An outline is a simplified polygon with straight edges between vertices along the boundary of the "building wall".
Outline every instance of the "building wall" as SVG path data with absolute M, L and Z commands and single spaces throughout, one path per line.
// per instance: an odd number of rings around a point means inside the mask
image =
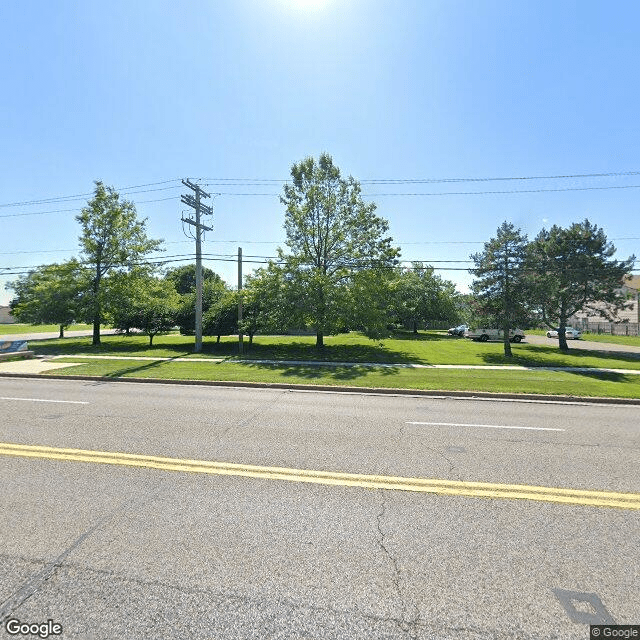
M 640 323 L 640 276 L 629 276 L 621 288 L 622 293 L 628 298 L 629 306 L 616 312 L 615 317 L 615 322 L 619 323 L 623 322 Z M 600 323 L 608 321 L 603 316 L 589 314 L 585 312 L 579 312 L 572 317 L 572 320 L 583 322 L 585 320 L 590 323 Z

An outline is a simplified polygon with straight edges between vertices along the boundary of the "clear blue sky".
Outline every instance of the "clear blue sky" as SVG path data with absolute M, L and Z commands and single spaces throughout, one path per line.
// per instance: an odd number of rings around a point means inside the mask
M 176 181 L 132 190 L 164 189 L 130 194 L 153 237 L 165 238 L 167 257 L 194 251 L 181 230 L 180 177 L 214 183 L 214 229 L 203 246 L 208 254 L 234 254 L 241 245 L 245 255 L 270 256 L 283 241 L 284 210 L 276 196 L 234 194 L 280 194 L 281 182 L 223 183 L 219 180 L 286 180 L 292 163 L 327 150 L 344 173 L 362 180 L 527 177 L 640 171 L 639 2 L 554 2 L 389 0 L 280 0 L 55 2 L 22 0 L 0 3 L 0 204 L 90 193 L 97 178 L 118 188 L 170 180 Z M 422 259 L 440 267 L 469 265 L 434 261 L 465 260 L 508 219 L 533 237 L 543 226 L 564 225 L 589 217 L 615 239 L 619 259 L 640 253 L 640 188 L 473 195 L 371 195 L 407 260 Z M 72 211 L 34 215 L 12 215 L 80 208 L 87 197 L 74 200 L 0 208 L 0 231 L 0 303 L 7 304 L 11 294 L 3 289 L 7 270 L 60 261 L 77 254 L 78 224 Z M 362 184 L 366 194 L 421 194 L 640 186 L 640 175 L 604 177 L 448 183 Z M 236 268 L 232 262 L 204 262 L 234 285 Z M 465 271 L 439 271 L 464 289 L 471 279 Z

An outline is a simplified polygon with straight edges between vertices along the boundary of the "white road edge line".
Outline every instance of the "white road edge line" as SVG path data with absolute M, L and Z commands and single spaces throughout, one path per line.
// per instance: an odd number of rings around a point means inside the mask
M 17 401 L 43 402 L 54 403 L 85 404 L 83 405 L 89 404 L 89 402 L 81 401 L 57 400 L 43 399 L 32 398 L 12 397 L 0 397 L 0 400 Z
M 319 390 L 286 388 L 286 390 L 293 393 L 334 394 L 402 398 L 407 398 L 427 400 L 441 400 L 450 401 L 455 400 L 481 402 L 521 403 L 538 404 L 561 405 L 593 407 L 605 407 L 610 408 L 617 405 L 622 407 L 635 406 L 621 403 L 614 405 L 604 402 L 595 402 L 581 401 L 580 399 L 572 400 L 567 400 L 520 398 L 482 397 L 473 395 L 463 396 L 435 395 L 428 395 L 405 393 L 389 393 L 317 389 Z M 232 388 L 238 390 L 248 388 L 237 386 L 226 386 L 218 388 Z M 128 384 L 136 384 L 138 383 L 132 382 Z M 172 384 L 163 382 L 162 384 Z M 468 392 L 470 395 L 474 392 Z
M 504 429 L 529 430 L 556 431 L 565 431 L 565 429 L 557 428 L 532 427 L 522 426 L 493 425 L 481 424 L 453 423 L 431 422 L 426 422 L 408 421 L 404 424 L 435 426 L 473 427 L 483 428 Z

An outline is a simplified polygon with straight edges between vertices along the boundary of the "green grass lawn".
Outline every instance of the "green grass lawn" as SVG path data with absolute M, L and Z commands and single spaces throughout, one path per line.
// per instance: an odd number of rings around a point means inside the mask
M 306 365 L 268 365 L 247 361 L 242 363 L 142 361 L 120 360 L 99 360 L 52 372 L 56 375 L 85 375 L 140 378 L 262 382 L 271 383 L 336 385 L 363 387 L 444 390 L 454 390 L 604 397 L 640 398 L 640 376 L 611 373 L 604 374 L 579 372 L 468 370 L 438 370 L 354 367 Z M 77 361 L 81 358 L 68 358 L 63 361 Z
M 36 333 L 59 332 L 59 325 L 38 325 L 15 323 L 17 324 L 12 324 L 0 325 L 0 335 L 12 335 Z M 88 330 L 92 330 L 92 325 L 86 324 L 75 324 L 65 328 L 65 331 Z
M 583 340 L 607 343 L 619 344 L 640 347 L 640 336 L 624 336 L 603 334 L 587 333 L 583 333 Z
M 497 342 L 480 343 L 465 339 L 449 337 L 439 332 L 422 332 L 417 335 L 407 332 L 381 342 L 374 342 L 357 333 L 325 337 L 325 349 L 315 349 L 315 336 L 256 336 L 251 347 L 245 344 L 244 360 L 303 360 L 341 362 L 353 362 L 492 365 L 513 364 L 528 366 L 568 366 L 640 369 L 640 356 L 636 354 L 593 352 L 575 349 L 563 354 L 555 344 L 545 345 L 513 344 L 512 348 L 514 356 L 511 360 L 504 357 L 502 344 Z M 194 338 L 176 335 L 157 336 L 151 349 L 146 336 L 102 336 L 102 344 L 96 348 L 91 345 L 91 338 L 70 338 L 40 341 L 29 344 L 38 355 L 73 355 L 92 354 L 164 357 L 210 357 L 237 358 L 237 339 L 225 336 L 218 345 L 215 338 L 204 338 L 202 354 L 193 354 Z

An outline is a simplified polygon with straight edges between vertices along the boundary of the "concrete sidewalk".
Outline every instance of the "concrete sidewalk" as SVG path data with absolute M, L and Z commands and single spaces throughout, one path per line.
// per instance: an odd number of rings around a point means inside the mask
M 479 370 L 500 371 L 550 371 L 584 373 L 611 373 L 623 375 L 640 375 L 640 369 L 593 368 L 589 367 L 560 367 L 509 365 L 465 365 L 443 364 L 392 363 L 351 362 L 258 360 L 230 358 L 203 358 L 131 356 L 89 355 L 75 355 L 69 354 L 54 356 L 44 359 L 38 358 L 20 361 L 0 362 L 0 373 L 39 373 L 61 368 L 78 365 L 83 363 L 63 363 L 54 361 L 64 358 L 76 358 L 84 360 L 118 360 L 148 362 L 182 362 L 218 364 L 263 364 L 279 366 L 353 367 L 397 369 L 464 370 L 475 371 Z
M 15 360 L 4 362 L 0 362 L 0 373 L 8 373 L 17 374 L 21 373 L 38 374 L 53 370 L 76 366 L 82 363 L 58 363 L 48 360 L 44 360 L 36 358 L 31 359 Z

